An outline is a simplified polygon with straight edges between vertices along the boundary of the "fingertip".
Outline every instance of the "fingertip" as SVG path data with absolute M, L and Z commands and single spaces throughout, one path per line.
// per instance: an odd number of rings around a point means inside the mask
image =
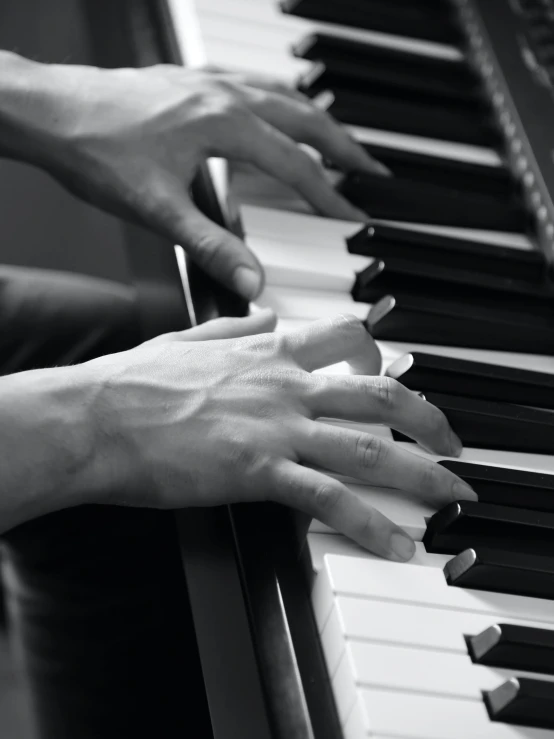
M 410 560 L 414 556 L 416 548 L 413 540 L 402 530 L 399 529 L 391 535 L 390 542 L 390 559 L 405 562 Z
M 367 167 L 368 172 L 382 176 L 387 177 L 392 177 L 394 176 L 392 171 L 382 163 L 376 159 L 370 157 L 368 162 Z
M 263 286 L 262 276 L 254 269 L 245 265 L 240 265 L 235 269 L 231 278 L 232 287 L 241 295 L 248 300 L 254 300 L 260 293 Z

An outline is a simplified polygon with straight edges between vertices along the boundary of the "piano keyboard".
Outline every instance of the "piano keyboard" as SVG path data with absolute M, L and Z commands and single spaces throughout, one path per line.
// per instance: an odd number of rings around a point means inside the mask
M 546 273 L 544 237 L 554 234 L 539 172 L 526 154 L 525 133 L 502 107 L 505 93 L 492 90 L 492 63 L 481 57 L 486 86 L 479 87 L 475 64 L 468 62 L 454 18 L 457 6 L 470 31 L 476 31 L 470 3 L 430 0 L 420 3 L 348 0 L 336 4 L 312 0 L 284 0 L 283 11 L 271 0 L 167 0 L 174 29 L 186 66 L 211 65 L 249 74 L 278 76 L 288 84 L 296 84 L 348 126 L 352 135 L 399 175 L 390 180 L 338 178 L 337 186 L 372 217 L 368 236 L 385 239 L 384 254 L 373 253 L 361 224 L 316 217 L 291 193 L 264 178 L 238 173 L 233 180 L 248 244 L 265 268 L 267 285 L 257 304 L 275 309 L 281 331 L 340 313 L 353 313 L 378 335 L 384 373 L 405 354 L 415 352 L 554 375 L 554 348 L 548 337 L 552 299 Z M 314 573 L 312 604 L 344 739 L 403 737 L 407 739 L 554 738 L 554 538 L 552 509 L 528 512 L 529 501 L 545 508 L 554 473 L 554 447 L 550 411 L 543 411 L 544 438 L 517 432 L 504 440 L 500 421 L 482 444 L 466 445 L 460 460 L 477 476 L 511 475 L 513 508 L 490 501 L 452 510 L 438 519 L 429 504 L 345 478 L 344 482 L 407 531 L 417 542 L 416 556 L 406 565 L 379 560 L 314 520 L 306 537 Z M 404 321 L 377 320 L 369 298 L 380 307 L 390 285 Z M 473 645 L 487 644 L 505 659 L 476 659 Z M 392 440 L 394 432 L 379 426 L 351 424 Z M 540 3 L 520 3 L 534 23 Z M 369 277 L 364 294 L 351 295 L 362 274 Z M 397 442 L 416 454 L 428 454 L 408 440 Z M 501 640 L 518 637 L 522 643 L 502 650 Z M 487 39 L 474 34 L 471 39 L 479 54 Z M 408 242 L 421 251 L 421 261 L 409 257 Z M 476 550 L 474 556 L 456 548 L 461 540 Z M 490 538 L 479 522 L 490 516 Z M 427 70 L 418 83 L 410 69 Z M 468 433 L 485 420 L 468 421 Z M 505 552 L 505 540 L 513 541 L 514 552 Z M 342 364 L 325 372 L 349 372 Z M 435 204 L 418 194 L 438 195 Z M 443 378 L 455 398 L 458 388 Z M 527 412 L 538 403 L 521 401 Z M 479 400 L 471 398 L 464 403 L 474 409 Z

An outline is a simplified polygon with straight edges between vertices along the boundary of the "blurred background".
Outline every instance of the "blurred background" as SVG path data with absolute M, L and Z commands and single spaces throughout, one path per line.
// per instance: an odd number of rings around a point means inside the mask
M 119 222 L 91 207 L 77 201 L 45 174 L 29 166 L 0 159 L 0 263 L 71 271 L 128 282 L 129 271 L 124 252 L 124 234 Z M 94 63 L 93 48 L 89 35 L 90 21 L 84 0 L 0 0 L 0 48 L 8 49 L 39 61 L 63 63 Z M 16 678 L 13 661 L 10 654 L 6 620 L 3 615 L 0 622 L 0 739 L 30 739 L 24 697 Z M 106 0 L 97 0 L 96 6 L 102 6 Z

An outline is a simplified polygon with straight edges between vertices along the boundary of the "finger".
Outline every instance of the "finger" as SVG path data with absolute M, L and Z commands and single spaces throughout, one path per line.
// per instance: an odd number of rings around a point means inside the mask
M 271 91 L 258 92 L 253 89 L 245 92 L 245 101 L 257 115 L 296 141 L 307 144 L 318 150 L 327 159 L 345 171 L 363 171 L 381 175 L 390 176 L 392 172 L 368 154 L 365 149 L 350 136 L 345 129 L 326 112 L 309 103 L 307 99 L 299 100 Z
M 174 238 L 206 272 L 247 299 L 252 300 L 259 294 L 263 286 L 263 269 L 243 241 L 210 220 L 196 208 L 196 206 L 187 198 L 186 207 L 182 207 L 172 232 Z
M 355 493 L 342 483 L 320 472 L 299 465 L 287 460 L 280 463 L 273 472 L 270 496 L 277 502 L 299 509 L 353 540 L 363 547 L 383 557 L 396 561 L 405 561 L 410 559 L 415 551 L 415 545 L 409 536 L 399 527 L 371 506 L 368 501 Z
M 447 469 L 427 458 L 417 455 L 382 437 L 315 421 L 305 420 L 305 434 L 300 434 L 296 444 L 296 451 L 301 461 L 356 478 L 377 486 L 393 488 L 416 495 L 438 508 L 456 500 L 478 500 L 475 492 L 463 481 Z
M 347 315 L 340 315 L 332 319 L 324 319 L 311 323 L 307 327 L 286 333 L 283 340 L 296 363 L 306 370 L 311 371 L 344 361 L 351 361 L 359 369 L 364 366 L 368 368 L 375 367 L 379 368 L 381 360 L 379 349 L 360 321 L 355 316 Z
M 216 74 L 217 78 L 223 81 L 236 85 L 250 87 L 255 89 L 278 94 L 297 101 L 311 104 L 310 99 L 304 94 L 298 90 L 282 81 L 266 75 L 255 73 L 244 73 L 225 71 L 220 68 Z
M 243 110 L 231 125 L 234 136 L 225 136 L 214 149 L 213 154 L 230 158 L 239 159 L 250 163 L 293 188 L 322 215 L 344 220 L 367 221 L 367 215 L 353 206 L 329 184 L 320 166 L 287 136 L 254 114 L 246 116 Z
M 308 399 L 308 406 L 315 416 L 322 416 L 382 424 L 395 429 L 415 440 L 432 453 L 447 456 L 459 456 L 462 451 L 462 443 L 450 427 L 445 415 L 436 407 L 392 378 L 386 377 L 370 377 L 350 376 L 336 377 L 323 375 L 318 378 Z
M 187 330 L 165 334 L 153 340 L 157 342 L 164 341 L 179 341 L 184 342 L 228 339 L 273 332 L 277 322 L 277 316 L 269 309 L 265 309 L 248 316 L 239 318 L 218 318 Z

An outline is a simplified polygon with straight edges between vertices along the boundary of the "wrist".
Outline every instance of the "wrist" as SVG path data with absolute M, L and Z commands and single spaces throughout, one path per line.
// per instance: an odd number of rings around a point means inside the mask
M 94 394 L 94 384 L 80 366 L 31 371 L 0 378 L 0 443 L 3 461 L 0 473 L 0 528 L 4 530 L 27 520 L 61 509 L 95 501 L 103 482 L 98 475 L 98 443 L 91 412 Z

